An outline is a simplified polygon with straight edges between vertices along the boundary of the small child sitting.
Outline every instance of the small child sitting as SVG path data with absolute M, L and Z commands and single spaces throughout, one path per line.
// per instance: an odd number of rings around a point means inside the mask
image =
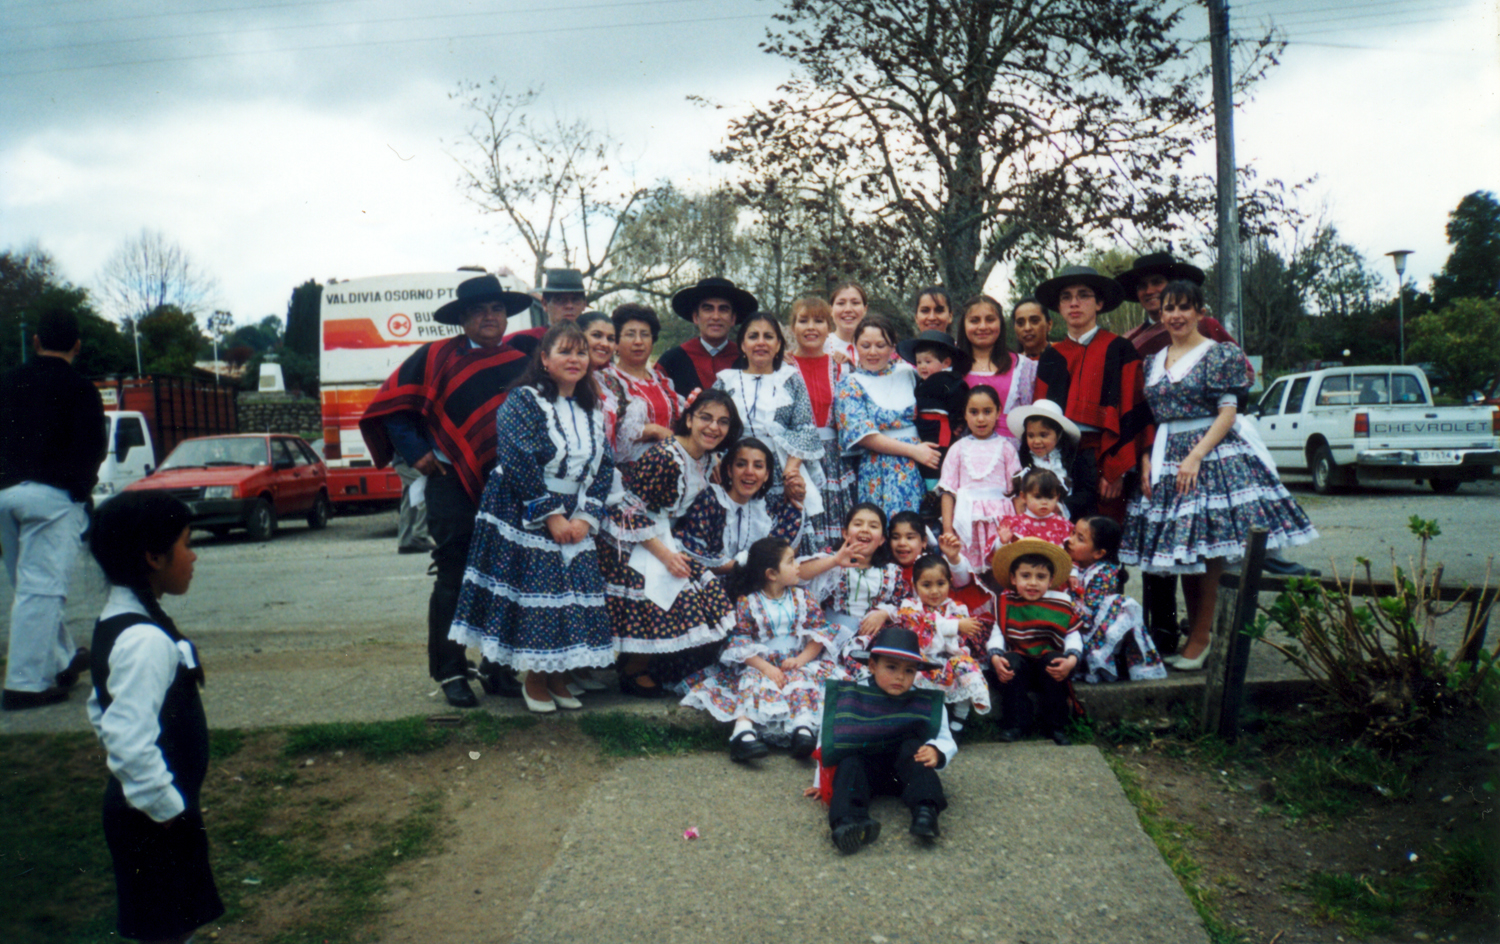
M 1167 670 L 1144 624 L 1142 607 L 1139 602 L 1122 594 L 1127 574 L 1117 557 L 1122 534 L 1121 524 L 1103 516 L 1094 516 L 1077 521 L 1065 547 L 1074 565 L 1072 587 L 1083 626 L 1084 681 L 1090 683 L 1115 681 L 1124 677 L 1134 680 L 1167 678 Z
M 1029 691 L 1037 690 L 1041 730 L 1061 747 L 1071 743 L 1064 730 L 1069 717 L 1070 675 L 1082 660 L 1082 638 L 1072 601 L 1064 590 L 1071 570 L 1071 560 L 1061 547 L 1037 538 L 1021 538 L 998 549 L 993 560 L 994 579 L 1004 588 L 997 602 L 996 624 L 989 641 L 990 660 L 1000 685 L 1003 716 L 1000 739 L 1009 743 L 1024 738 L 1031 725 Z
M 972 707 L 982 715 L 990 711 L 990 695 L 980 664 L 971 654 L 971 650 L 981 651 L 994 619 L 972 617 L 966 607 L 949 597 L 952 584 L 951 568 L 941 555 L 929 554 L 918 559 L 911 570 L 916 599 L 903 600 L 897 618 L 899 625 L 916 632 L 923 657 L 941 664 L 941 669 L 921 673 L 917 684 L 924 688 L 935 688 L 944 692 L 946 701 L 953 709 L 949 727 L 956 736 L 963 729 Z
M 761 737 L 779 745 L 788 745 L 793 758 L 806 758 L 815 749 L 824 680 L 847 677 L 826 654 L 834 643 L 834 633 L 809 593 L 801 588 L 793 548 L 785 538 L 767 537 L 750 544 L 745 565 L 736 565 L 726 579 L 726 589 L 736 601 L 736 622 L 719 656 L 720 664 L 686 680 L 690 688 L 680 704 L 707 711 L 719 721 L 732 721 L 729 759 L 740 763 L 766 756 L 768 749 Z
M 995 547 L 1007 545 L 1021 538 L 1038 538 L 1053 544 L 1060 548 L 1072 533 L 1072 525 L 1059 509 L 1066 493 L 1058 477 L 1048 469 L 1034 468 L 1022 473 L 1017 479 L 1016 492 L 1024 503 L 1024 510 L 1021 514 L 1002 517 L 996 529 L 997 539 L 988 556 L 992 556 Z
M 910 834 L 925 842 L 939 837 L 938 816 L 947 804 L 937 770 L 948 766 L 958 749 L 951 736 L 941 691 L 914 688 L 918 672 L 941 667 L 922 658 L 916 633 L 897 626 L 887 626 L 874 637 L 867 650 L 853 654 L 855 659 L 868 665 L 871 677 L 863 683 L 832 681 L 826 682 L 817 785 L 804 792 L 807 797 L 822 794 L 827 798 L 832 841 L 842 854 L 854 853 L 878 838 L 881 824 L 869 815 L 871 798 L 876 794 L 898 795 L 911 812 Z
M 963 430 L 965 404 L 969 389 L 963 378 L 969 371 L 973 359 L 958 347 L 955 341 L 946 332 L 930 330 L 898 345 L 898 352 L 902 358 L 913 364 L 920 379 L 914 389 L 916 404 L 915 425 L 920 442 L 936 444 L 942 457 L 946 457 L 949 446 Z M 923 468 L 928 493 L 932 492 L 938 483 L 935 471 Z

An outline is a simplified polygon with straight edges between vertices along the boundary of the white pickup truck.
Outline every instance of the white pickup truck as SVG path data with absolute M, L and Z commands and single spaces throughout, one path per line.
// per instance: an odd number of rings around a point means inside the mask
M 1500 460 L 1500 412 L 1489 406 L 1434 407 L 1427 379 L 1419 368 L 1400 366 L 1336 367 L 1284 376 L 1275 381 L 1255 405 L 1261 435 L 1280 468 L 1310 470 L 1315 490 L 1325 494 L 1364 479 L 1402 479 L 1428 482 L 1436 493 L 1455 492 L 1463 482 L 1492 477 Z

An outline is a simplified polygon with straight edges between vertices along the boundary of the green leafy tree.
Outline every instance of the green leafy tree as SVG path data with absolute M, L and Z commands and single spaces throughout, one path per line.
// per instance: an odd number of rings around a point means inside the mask
M 311 358 L 316 362 L 321 355 L 321 333 L 320 310 L 322 286 L 314 280 L 310 279 L 294 289 L 288 303 L 284 337 L 280 340 L 287 348 Z
M 143 369 L 147 373 L 170 374 L 184 376 L 191 374 L 205 338 L 195 316 L 173 305 L 162 305 L 140 320 L 139 328 Z
M 56 308 L 72 311 L 79 318 L 82 347 L 74 366 L 86 376 L 99 376 L 133 370 L 134 363 L 129 340 L 122 336 L 117 325 L 99 316 L 93 307 L 86 289 L 70 284 L 58 274 L 52 258 L 36 243 L 0 253 L 0 370 L 21 364 L 23 345 L 27 357 L 31 356 L 31 340 L 43 311 Z
M 1409 327 L 1409 360 L 1431 363 L 1444 381 L 1445 393 L 1461 397 L 1483 389 L 1500 374 L 1500 301 L 1493 299 L 1464 298 L 1456 300 L 1441 310 L 1427 314 Z
M 955 298 L 969 297 L 1027 233 L 1075 239 L 1123 225 L 1166 233 L 1185 215 L 1212 216 L 1206 190 L 1187 187 L 1180 168 L 1187 156 L 1212 138 L 1202 58 L 1189 37 L 1188 7 L 1135 0 L 1056 0 L 1044 4 L 1014 0 L 954 3 L 934 0 L 788 0 L 761 48 L 790 61 L 796 70 L 776 99 L 731 122 L 729 146 L 714 156 L 743 166 L 751 179 L 804 175 L 839 187 L 859 216 L 906 235 L 926 250 Z M 1239 80 L 1253 83 L 1268 66 L 1271 44 L 1252 45 Z
M 1442 271 L 1432 278 L 1434 307 L 1445 309 L 1454 301 L 1461 298 L 1494 299 L 1500 296 L 1500 201 L 1489 191 L 1477 191 L 1464 197 L 1450 215 L 1446 232 L 1452 249 Z

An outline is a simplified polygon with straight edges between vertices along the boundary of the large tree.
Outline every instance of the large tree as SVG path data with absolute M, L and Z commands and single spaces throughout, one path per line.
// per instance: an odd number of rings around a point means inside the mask
M 106 261 L 98 279 L 100 295 L 122 320 L 140 319 L 164 306 L 173 306 L 187 313 L 196 313 L 208 304 L 217 290 L 216 280 L 193 260 L 181 246 L 157 230 L 143 229 L 138 235 L 126 239 Z
M 1444 393 L 1459 398 L 1468 397 L 1472 392 L 1487 390 L 1500 375 L 1500 302 L 1494 299 L 1460 298 L 1442 310 L 1427 314 L 1410 327 L 1411 344 L 1409 354 L 1412 361 L 1432 363 L 1443 380 Z
M 128 340 L 124 338 L 116 325 L 96 313 L 86 290 L 70 283 L 59 274 L 50 255 L 35 242 L 0 254 L 0 371 L 21 363 L 23 348 L 29 358 L 31 338 L 35 333 L 42 312 L 52 308 L 72 311 L 79 320 L 82 348 L 74 366 L 87 377 L 127 371 L 135 365 Z
M 1174 228 L 1183 216 L 1212 214 L 1205 190 L 1186 185 L 1179 168 L 1185 156 L 1211 138 L 1202 56 L 1193 45 L 1183 6 L 1162 6 L 1149 0 L 879 0 L 788 0 L 762 48 L 793 62 L 797 69 L 777 99 L 730 123 L 731 144 L 715 157 L 743 164 L 754 179 L 800 172 L 841 184 L 869 217 L 908 233 L 931 253 L 955 298 L 977 291 L 994 267 L 1027 233 L 1075 239 L 1101 229 L 1130 225 L 1160 234 Z M 1255 56 L 1241 74 L 1241 83 L 1253 81 L 1271 60 L 1268 45 L 1249 44 Z
M 617 291 L 671 292 L 678 262 L 665 257 L 646 270 L 616 265 L 621 257 L 648 258 L 644 250 L 630 245 L 631 223 L 665 195 L 663 186 L 641 186 L 621 170 L 623 159 L 614 140 L 585 121 L 540 113 L 540 89 L 513 93 L 493 78 L 487 85 L 466 82 L 450 95 L 471 118 L 453 157 L 461 170 L 460 186 L 483 211 L 500 216 L 504 233 L 520 238 L 533 258 L 533 284 L 541 284 L 544 269 L 555 264 L 579 268 L 590 282 L 589 302 Z
M 1450 215 L 1446 231 L 1452 249 L 1441 273 L 1433 277 L 1433 299 L 1436 307 L 1445 308 L 1454 300 L 1462 298 L 1489 299 L 1500 298 L 1500 203 L 1492 192 L 1477 191 L 1464 197 Z

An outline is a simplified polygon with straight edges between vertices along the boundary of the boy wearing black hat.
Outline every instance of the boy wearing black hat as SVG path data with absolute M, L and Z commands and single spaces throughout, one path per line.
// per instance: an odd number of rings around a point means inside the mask
M 922 658 L 917 634 L 902 627 L 886 626 L 872 640 L 867 651 L 852 653 L 850 657 L 869 666 L 870 677 L 863 682 L 831 681 L 825 683 L 825 701 L 819 753 L 819 785 L 831 777 L 831 790 L 826 792 L 832 841 L 842 853 L 851 854 L 877 839 L 882 825 L 869 815 L 870 801 L 875 794 L 897 795 L 912 812 L 910 834 L 925 842 L 939 837 L 938 815 L 947 805 L 937 769 L 944 769 L 958 751 L 950 731 L 943 693 L 939 690 L 913 688 L 917 673 L 941 667 Z M 817 786 L 806 793 L 817 795 Z
M 920 442 L 937 444 L 941 456 L 945 458 L 950 444 L 962 431 L 966 402 L 969 389 L 963 378 L 970 370 L 973 361 L 946 332 L 930 330 L 897 345 L 899 355 L 914 366 L 920 379 L 914 389 L 916 412 L 915 425 Z M 928 493 L 937 487 L 937 470 L 923 468 Z

